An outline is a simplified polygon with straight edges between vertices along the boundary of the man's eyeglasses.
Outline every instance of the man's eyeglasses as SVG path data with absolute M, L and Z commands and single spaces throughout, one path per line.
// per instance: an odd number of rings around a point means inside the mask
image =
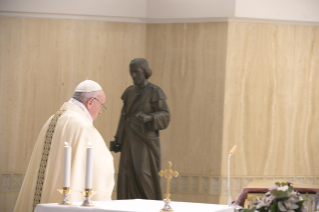
M 96 98 L 92 98 L 98 101 L 101 105 L 100 109 L 102 112 L 106 110 L 108 108 Z

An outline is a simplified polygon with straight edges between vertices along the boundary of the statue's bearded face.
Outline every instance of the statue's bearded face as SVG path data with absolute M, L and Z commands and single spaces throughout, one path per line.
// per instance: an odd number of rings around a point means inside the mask
M 139 66 L 132 66 L 130 69 L 130 73 L 132 78 L 135 85 L 143 85 L 146 80 L 144 72 Z

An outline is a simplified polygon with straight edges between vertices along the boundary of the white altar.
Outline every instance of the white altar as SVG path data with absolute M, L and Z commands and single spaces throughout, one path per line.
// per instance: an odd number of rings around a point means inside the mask
M 94 202 L 95 207 L 85 207 L 79 206 L 83 203 L 79 202 L 76 202 L 69 206 L 59 205 L 56 203 L 38 204 L 34 212 L 73 212 L 77 211 L 86 212 L 158 212 L 162 209 L 164 205 L 164 201 L 150 200 L 144 200 L 136 199 L 134 200 L 124 200 L 102 201 L 98 201 Z M 233 212 L 234 209 L 225 205 L 205 204 L 199 203 L 177 202 L 171 202 L 170 205 L 175 212 Z

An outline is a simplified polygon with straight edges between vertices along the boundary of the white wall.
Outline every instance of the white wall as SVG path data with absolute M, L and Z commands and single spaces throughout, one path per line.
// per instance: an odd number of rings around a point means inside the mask
M 148 19 L 187 19 L 191 18 L 195 19 L 200 18 L 222 18 L 233 17 L 235 12 L 235 0 L 148 0 L 148 8 L 147 15 Z
M 24 16 L 58 18 L 90 19 L 101 20 L 109 20 L 131 22 L 144 22 L 146 17 L 147 5 L 147 0 L 0 0 L 0 13 L 3 15 Z
M 245 18 L 249 21 L 256 21 L 263 22 L 265 19 L 279 21 L 297 21 L 314 23 L 319 24 L 319 0 L 0 0 L 0 15 L 13 16 L 19 16 L 53 18 L 86 19 L 112 21 L 152 23 L 163 23 L 174 22 L 178 23 L 195 22 L 239 20 Z
M 236 0 L 236 4 L 235 17 L 238 17 L 264 19 L 284 20 L 293 21 L 300 21 L 319 22 L 319 0 Z

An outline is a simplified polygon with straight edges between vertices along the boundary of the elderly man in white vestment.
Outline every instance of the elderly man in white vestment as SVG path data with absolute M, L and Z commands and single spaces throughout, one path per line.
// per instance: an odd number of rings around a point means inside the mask
M 93 125 L 93 122 L 101 112 L 107 108 L 104 106 L 105 100 L 105 95 L 100 85 L 94 81 L 86 80 L 78 85 L 72 98 L 63 104 L 59 111 L 49 118 L 43 127 L 36 142 L 23 184 L 17 201 L 15 207 L 15 212 L 32 212 L 38 203 L 54 203 L 59 202 L 62 198 L 60 193 L 55 189 L 61 189 L 63 185 L 63 162 L 65 141 L 72 147 L 70 190 L 83 191 L 85 186 L 86 156 L 86 151 L 89 141 L 94 149 L 93 168 L 93 182 L 92 189 L 99 192 L 93 196 L 92 200 L 97 201 L 103 201 L 110 200 L 114 185 L 114 172 L 113 157 L 107 147 L 101 135 Z M 77 192 L 72 192 L 69 197 L 69 201 L 84 201 L 83 195 Z

